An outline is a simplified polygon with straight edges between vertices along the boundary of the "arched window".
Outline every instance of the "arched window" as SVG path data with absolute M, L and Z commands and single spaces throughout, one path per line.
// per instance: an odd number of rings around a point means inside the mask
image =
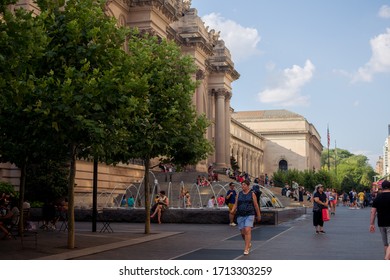
M 280 160 L 279 163 L 279 170 L 282 171 L 287 171 L 288 169 L 288 164 L 286 160 Z

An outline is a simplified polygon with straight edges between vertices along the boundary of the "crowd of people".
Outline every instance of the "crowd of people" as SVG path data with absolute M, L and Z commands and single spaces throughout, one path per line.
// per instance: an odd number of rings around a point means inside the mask
M 325 234 L 324 223 L 331 216 L 336 214 L 337 206 L 343 206 L 355 209 L 371 207 L 370 231 L 375 233 L 375 220 L 377 219 L 379 229 L 384 246 L 385 254 L 385 259 L 390 259 L 390 251 L 389 247 L 390 237 L 390 182 L 385 180 L 378 192 L 371 190 L 357 191 L 353 188 L 348 192 L 337 192 L 336 189 L 326 188 L 321 184 L 316 185 L 313 194 L 293 180 L 290 186 L 287 182 L 281 190 L 281 195 L 288 197 L 296 201 L 303 201 L 303 196 L 307 195 L 307 200 L 312 203 L 313 225 L 317 235 Z M 261 197 L 260 180 L 256 178 L 252 187 L 249 179 L 240 180 L 229 183 L 229 188 L 225 194 L 212 195 L 207 202 L 207 208 L 223 207 L 227 206 L 229 215 L 229 224 L 232 228 L 237 226 L 244 241 L 244 255 L 249 255 L 251 248 L 251 232 L 256 223 L 261 221 L 260 201 Z M 7 194 L 3 193 L 0 198 L 0 225 L 1 239 L 11 239 L 10 226 L 17 224 L 20 211 L 15 198 Z M 56 229 L 56 223 L 68 209 L 67 199 L 63 199 L 56 202 L 49 201 L 42 207 L 43 221 L 42 229 Z M 157 218 L 157 223 L 162 224 L 162 215 L 169 207 L 169 198 L 162 189 L 156 197 L 151 209 L 150 219 Z M 183 201 L 185 209 L 192 207 L 191 197 L 189 191 L 182 187 L 180 197 Z M 122 206 L 134 207 L 134 196 L 122 197 Z M 199 186 L 203 186 L 202 178 L 200 174 L 197 181 Z M 23 204 L 23 208 L 31 207 L 27 201 Z M 237 185 L 241 186 L 240 191 L 236 190 Z

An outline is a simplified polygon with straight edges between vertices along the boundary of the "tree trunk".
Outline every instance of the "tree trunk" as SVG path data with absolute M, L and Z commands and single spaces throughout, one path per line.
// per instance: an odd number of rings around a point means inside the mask
M 70 249 L 74 249 L 75 247 L 75 226 L 74 205 L 74 185 L 75 181 L 76 163 L 76 146 L 74 143 L 70 148 L 71 161 L 70 162 L 70 168 L 68 186 L 68 248 Z
M 25 194 L 26 171 L 27 165 L 27 157 L 26 159 L 20 167 L 21 173 L 20 178 L 19 197 L 19 211 L 20 209 L 19 216 L 19 220 L 18 231 L 21 237 L 22 239 L 23 237 L 24 228 L 24 224 L 23 222 L 25 218 L 24 217 L 23 207 Z
M 150 232 L 150 214 L 151 216 L 150 209 L 150 196 L 149 179 L 150 159 L 148 158 L 144 160 L 145 173 L 144 178 L 144 182 L 145 202 L 145 216 L 146 214 L 145 221 L 145 234 L 149 234 Z

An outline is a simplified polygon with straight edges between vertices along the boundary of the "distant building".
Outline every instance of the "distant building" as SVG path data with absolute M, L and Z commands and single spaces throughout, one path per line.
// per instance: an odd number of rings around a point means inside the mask
M 319 170 L 321 166 L 321 154 L 323 149 L 320 136 L 313 124 L 309 123 L 303 116 L 287 110 L 260 110 L 258 111 L 250 111 L 234 112 L 232 117 L 261 135 L 265 139 L 264 148 L 264 173 L 271 174 L 276 171 L 281 170 L 289 170 L 294 169 L 301 170 Z
M 378 160 L 377 160 L 375 168 L 375 172 L 381 176 L 382 176 L 383 173 L 384 175 L 383 167 L 384 163 L 383 158 L 383 156 L 379 156 Z
M 388 135 L 385 140 L 383 148 L 383 166 L 382 173 L 378 173 L 381 174 L 383 176 L 390 174 L 390 125 L 388 125 Z

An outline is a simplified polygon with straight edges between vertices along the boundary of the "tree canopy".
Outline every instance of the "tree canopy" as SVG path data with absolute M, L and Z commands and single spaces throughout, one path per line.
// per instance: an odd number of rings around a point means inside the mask
M 35 161 L 39 155 L 43 155 L 47 158 L 57 158 L 62 153 L 56 149 L 48 141 L 50 126 L 39 118 L 35 111 L 27 112 L 30 105 L 37 102 L 31 94 L 37 90 L 38 85 L 36 71 L 40 66 L 40 61 L 44 54 L 48 43 L 48 39 L 45 34 L 45 26 L 33 17 L 32 13 L 22 9 L 11 11 L 8 5 L 17 1 L 0 1 L 0 8 L 0 102 L 0 162 L 12 162 L 21 169 L 19 195 L 21 207 L 24 197 L 24 193 L 26 178 L 26 169 L 28 164 Z M 20 222 L 20 231 L 24 225 Z M 23 219 L 23 212 L 20 217 Z
M 15 72 L 4 70 L 8 75 L 3 77 L 0 88 L 8 94 L 2 95 L 1 127 L 5 130 L 12 123 L 19 126 L 11 137 L 6 134 L 8 140 L 18 147 L 31 147 L 31 150 L 38 150 L 37 146 L 25 145 L 25 143 L 38 143 L 46 148 L 55 147 L 58 154 L 66 154 L 70 165 L 70 170 L 68 186 L 69 200 L 69 215 L 68 248 L 74 248 L 74 202 L 73 198 L 76 158 L 90 155 L 104 157 L 111 148 L 116 149 L 112 139 L 126 133 L 122 125 L 122 113 L 136 109 L 136 100 L 132 96 L 132 88 L 121 82 L 128 77 L 128 69 L 124 69 L 124 62 L 127 56 L 123 48 L 128 30 L 116 26 L 115 20 L 105 15 L 103 8 L 106 1 L 84 0 L 69 0 L 64 7 L 63 3 L 39 0 L 40 14 L 32 18 L 30 14 L 21 10 L 16 10 L 15 21 L 29 26 L 18 26 L 6 17 L 2 28 L 15 28 L 8 32 L 9 36 L 2 38 L 2 45 L 9 46 L 9 53 L 18 52 L 19 57 L 15 57 Z M 9 147 L 2 146 L 2 154 L 15 156 L 19 150 L 10 151 Z M 8 126 L 4 120 L 9 112 Z M 2 55 L 7 54 L 7 49 L 2 48 Z M 2 69 L 6 68 L 5 62 L 2 62 Z M 13 113 L 10 108 L 17 108 Z M 13 63 L 12 58 L 7 64 Z M 25 157 L 29 156 L 23 150 Z M 23 18 L 29 16 L 28 21 Z M 6 159 L 11 160 L 10 156 Z
M 370 188 L 373 181 L 373 176 L 376 174 L 371 165 L 369 165 L 367 156 L 361 155 L 356 155 L 346 150 L 340 149 L 329 149 L 330 167 L 330 173 L 334 174 L 337 179 L 338 184 L 337 189 L 345 191 L 350 191 L 351 188 L 359 189 L 360 190 L 364 188 Z M 321 160 L 323 168 L 327 170 L 328 155 L 328 151 L 326 149 L 322 154 Z

